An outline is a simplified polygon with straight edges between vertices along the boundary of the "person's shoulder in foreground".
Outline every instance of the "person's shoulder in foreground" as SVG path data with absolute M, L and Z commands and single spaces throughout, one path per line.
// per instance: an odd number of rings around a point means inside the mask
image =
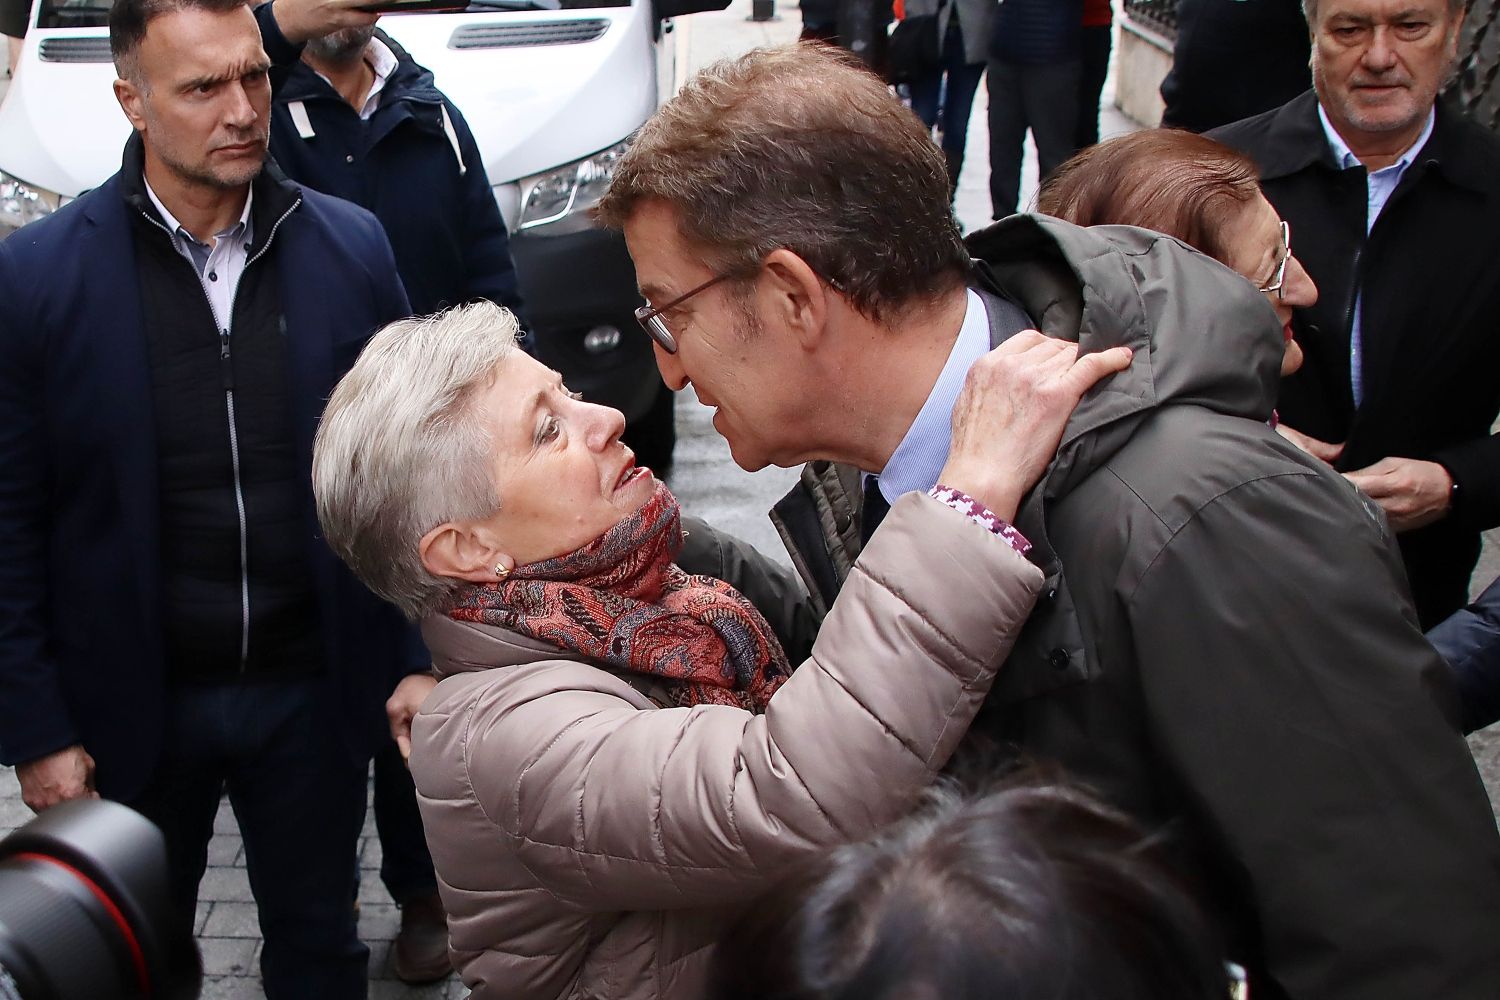
M 1254 286 L 1166 237 L 1111 227 L 1085 232 L 1058 223 L 1016 219 L 970 238 L 970 246 L 1042 321 L 1077 323 L 1082 344 L 1130 343 L 1139 361 L 1074 414 L 1081 429 L 1064 447 L 1017 526 L 1042 543 L 1052 600 L 1039 609 L 990 698 L 996 726 L 1034 753 L 1057 757 L 1140 815 L 1176 821 L 1185 843 L 1195 843 L 1244 963 L 1294 996 L 1370 996 L 1483 995 L 1499 970 L 1486 938 L 1500 914 L 1500 847 L 1482 784 L 1445 708 L 1453 704 L 1447 674 L 1415 624 L 1390 534 L 1378 512 L 1337 474 L 1281 439 L 1267 426 L 1280 351 L 1274 323 Z M 1426 958 L 1390 975 L 1378 957 L 1395 948 L 1418 948 Z M 1083 277 L 1082 301 L 1060 297 L 1064 260 Z M 1336 947 L 1308 948 L 1309 934 Z M 1409 848 L 1393 857 L 1387 846 L 1399 840 Z M 1045 258 L 1062 251 L 1049 276 Z

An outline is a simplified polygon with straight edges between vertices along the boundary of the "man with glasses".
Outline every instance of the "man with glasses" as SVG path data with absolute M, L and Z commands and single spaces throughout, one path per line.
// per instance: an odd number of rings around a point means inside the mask
M 1232 959 L 1249 970 L 1252 996 L 1360 1000 L 1491 997 L 1500 973 L 1493 937 L 1500 915 L 1500 836 L 1470 753 L 1432 695 L 1451 696 L 1451 677 L 1415 625 L 1385 520 L 1334 472 L 1269 428 L 1284 338 L 1265 296 L 1239 275 L 1166 236 L 1124 226 L 1083 229 L 1040 216 L 1014 216 L 961 242 L 949 209 L 943 156 L 880 81 L 823 50 L 762 50 L 706 69 L 640 129 L 598 210 L 604 223 L 622 226 L 648 307 L 641 315 L 669 387 L 693 386 L 741 468 L 808 464 L 773 516 L 817 607 L 829 607 L 889 505 L 908 491 L 940 495 L 958 445 L 954 405 L 976 359 L 1031 326 L 1094 351 L 1123 344 L 1135 350 L 1132 364 L 1080 402 L 1060 442 L 1010 441 L 1051 456 L 1046 476 L 1017 507 L 1015 522 L 1048 584 L 960 753 L 995 766 L 1013 757 L 1052 761 L 1167 838 L 1181 875 L 1197 886 Z M 965 598 L 965 567 L 951 565 L 955 603 Z
M 1283 383 L 1278 406 L 1286 436 L 1348 476 L 1383 508 L 1398 538 L 1420 620 L 1428 628 L 1464 605 L 1484 530 L 1500 524 L 1500 439 L 1490 433 L 1500 409 L 1500 343 L 1494 320 L 1500 313 L 1500 140 L 1436 98 L 1454 60 L 1463 18 L 1462 0 L 1309 0 L 1304 5 L 1312 38 L 1313 89 L 1278 109 L 1216 131 L 1213 137 L 1252 156 L 1261 168 L 1263 193 L 1298 235 L 1298 257 L 1320 290 L 1319 301 L 1296 312 L 1293 329 L 1307 362 Z

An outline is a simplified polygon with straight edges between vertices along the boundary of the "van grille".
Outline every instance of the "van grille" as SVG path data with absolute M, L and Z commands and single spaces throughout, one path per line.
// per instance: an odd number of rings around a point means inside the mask
M 40 45 L 39 53 L 43 61 L 66 63 L 104 63 L 111 62 L 110 46 L 108 37 L 96 36 L 46 39 Z
M 449 47 L 456 49 L 471 49 L 574 44 L 590 42 L 599 38 L 608 30 L 609 22 L 606 18 L 576 20 L 546 21 L 499 25 L 470 24 L 458 28 L 450 38 Z

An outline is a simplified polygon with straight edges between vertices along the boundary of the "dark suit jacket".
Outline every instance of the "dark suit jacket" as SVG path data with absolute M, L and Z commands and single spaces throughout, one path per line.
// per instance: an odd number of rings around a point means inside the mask
M 1320 289 L 1316 306 L 1298 311 L 1293 325 L 1307 357 L 1301 370 L 1283 381 L 1278 410 L 1287 425 L 1330 442 L 1348 441 L 1337 468 L 1355 470 L 1389 456 L 1435 461 L 1446 467 L 1459 487 L 1454 513 L 1437 524 L 1399 537 L 1422 627 L 1429 628 L 1464 604 L 1483 529 L 1500 524 L 1500 441 L 1490 430 L 1500 409 L 1500 138 L 1441 104 L 1433 133 L 1366 237 L 1366 174 L 1362 168 L 1339 170 L 1320 124 L 1315 93 L 1309 91 L 1279 109 L 1214 131 L 1211 136 L 1251 155 L 1261 168 L 1263 192 L 1290 226 L 1293 250 Z M 1349 342 L 1355 295 L 1362 288 L 1363 404 L 1355 410 L 1350 383 Z
M 106 797 L 130 798 L 144 786 L 159 755 L 164 708 L 157 461 L 150 378 L 131 222 L 117 174 L 99 188 L 0 243 L 0 659 L 0 760 L 11 765 L 81 742 L 96 759 L 98 788 Z M 264 262 L 275 268 L 288 341 L 297 446 L 303 468 L 310 468 L 313 436 L 323 403 L 375 328 L 409 312 L 389 245 L 376 219 L 359 207 L 304 190 L 300 204 L 279 224 Z M 363 754 L 380 733 L 381 704 L 400 674 L 426 665 L 413 629 L 356 581 L 319 539 L 309 487 L 303 536 L 316 577 L 325 634 L 330 692 L 337 700 L 351 753 Z M 256 183 L 291 183 L 273 174 Z

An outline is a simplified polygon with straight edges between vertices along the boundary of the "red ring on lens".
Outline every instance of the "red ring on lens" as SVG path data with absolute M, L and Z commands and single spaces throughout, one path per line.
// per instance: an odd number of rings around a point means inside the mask
M 147 997 L 151 995 L 149 974 L 143 951 L 132 928 L 124 915 L 101 887 L 80 870 L 54 857 L 38 853 L 29 852 L 14 855 L 13 859 L 37 861 L 51 864 L 69 873 L 82 883 L 94 895 L 114 921 L 125 939 L 134 963 L 142 995 Z

